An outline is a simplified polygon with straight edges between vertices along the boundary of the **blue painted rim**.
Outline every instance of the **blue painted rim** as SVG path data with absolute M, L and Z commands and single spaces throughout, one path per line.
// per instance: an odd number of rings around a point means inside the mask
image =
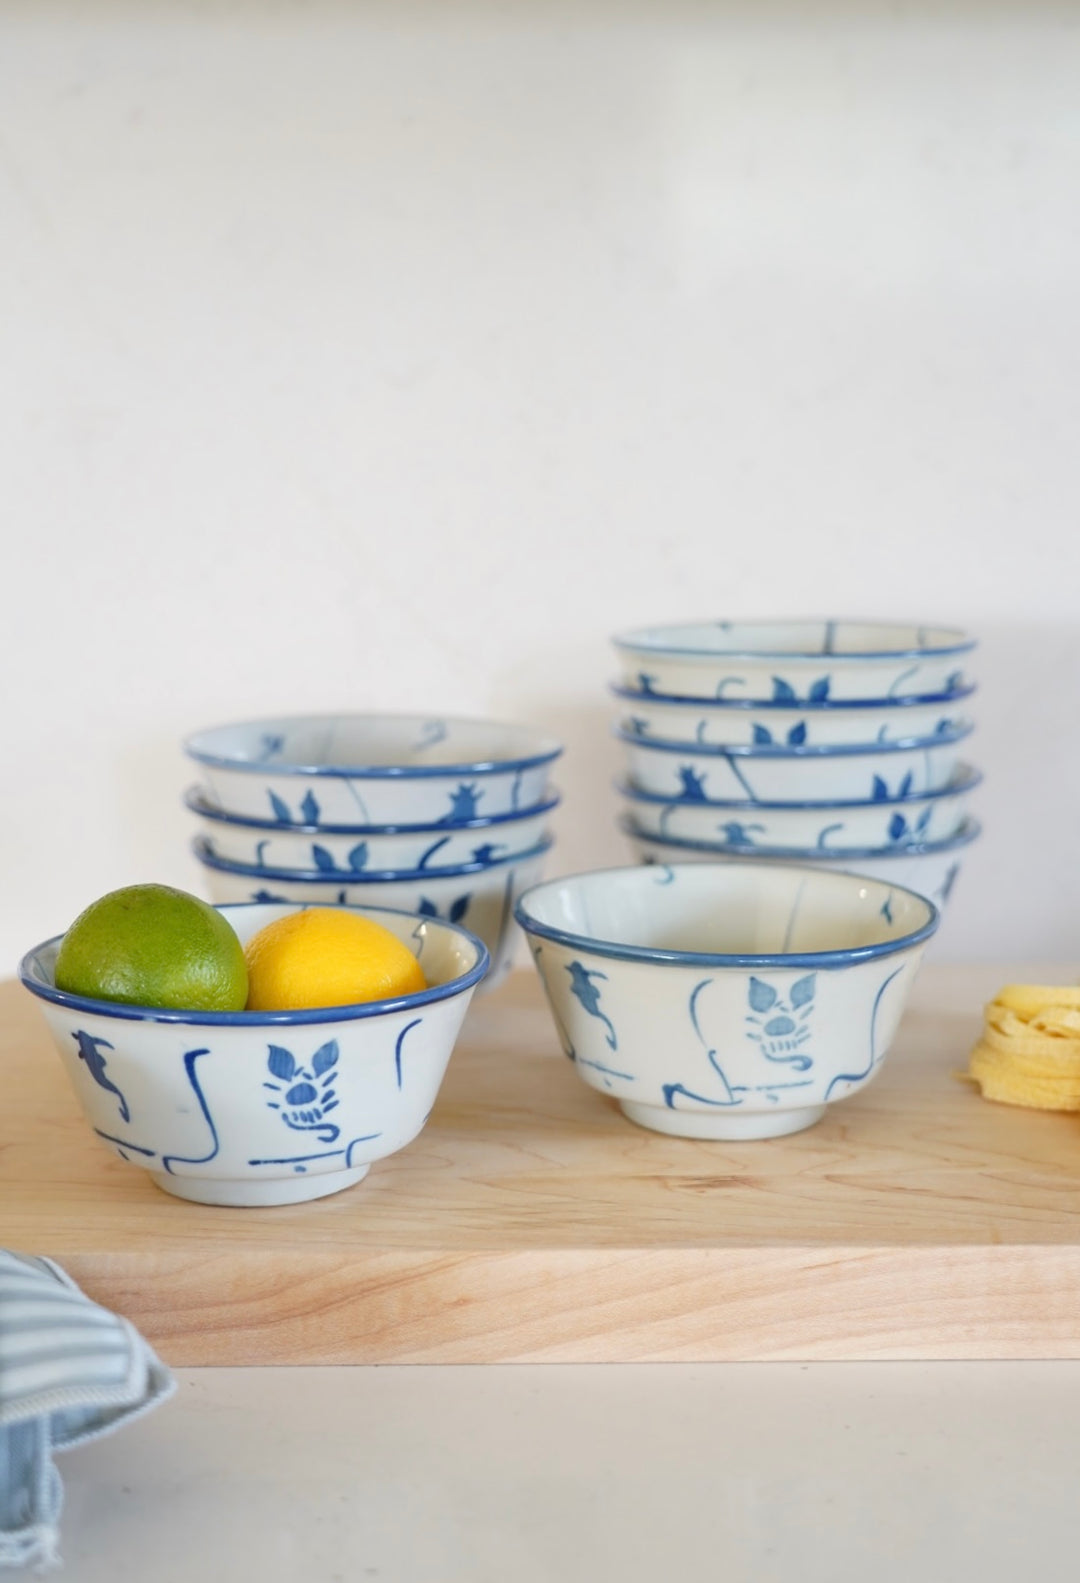
M 731 954 L 688 952 L 627 945 L 577 934 L 538 921 L 527 912 L 528 899 L 547 888 L 605 874 L 626 874 L 627 868 L 592 871 L 543 882 L 527 890 L 514 906 L 516 920 L 528 936 L 548 940 L 576 951 L 610 959 L 699 968 L 767 969 L 794 970 L 811 967 L 838 969 L 912 950 L 930 938 L 939 926 L 940 914 L 933 902 L 906 887 L 883 881 L 868 881 L 881 886 L 883 891 L 899 892 L 914 899 L 929 912 L 926 923 L 911 933 L 897 939 L 859 947 L 812 953 Z M 741 861 L 714 865 L 718 870 L 776 868 L 794 869 L 801 873 L 818 874 L 822 871 L 806 864 L 769 864 Z M 687 864 L 682 868 L 708 871 L 709 865 Z M 869 882 L 861 876 L 844 875 L 855 884 Z
M 975 648 L 976 640 L 965 636 L 960 629 L 944 628 L 940 630 L 955 633 L 957 641 L 946 644 L 898 649 L 832 652 L 823 649 L 805 650 L 771 650 L 767 649 L 711 650 L 648 641 L 648 633 L 662 628 L 651 627 L 637 629 L 613 635 L 611 641 L 615 649 L 654 658 L 693 658 L 711 662 L 715 661 L 840 662 L 904 660 L 929 658 L 967 653 Z M 776 626 L 809 624 L 803 620 L 787 622 L 750 621 L 726 623 L 707 618 L 701 621 L 673 623 L 667 629 L 715 626 Z M 880 628 L 917 627 L 930 623 L 906 622 L 867 622 L 841 618 L 809 618 L 811 622 L 819 620 L 823 626 L 876 626 Z
M 852 711 L 900 710 L 918 707 L 940 707 L 967 699 L 978 690 L 973 682 L 946 693 L 871 699 L 803 701 L 766 700 L 758 701 L 742 698 L 698 698 L 652 691 L 647 693 L 612 682 L 609 686 L 613 695 L 631 702 L 643 704 L 657 704 L 697 710 L 773 711 L 806 714 Z
M 982 834 L 982 824 L 970 814 L 963 820 L 959 829 L 954 835 L 937 841 L 907 844 L 895 843 L 885 847 L 831 847 L 822 849 L 805 847 L 769 848 L 737 843 L 720 844 L 683 838 L 660 837 L 635 827 L 630 815 L 621 815 L 617 822 L 619 830 L 632 840 L 655 846 L 720 854 L 735 853 L 742 857 L 803 864 L 834 859 L 841 862 L 941 855 L 969 845 Z
M 198 746 L 201 739 L 223 732 L 265 729 L 303 723 L 308 724 L 321 717 L 282 717 L 206 728 L 184 738 L 183 748 L 187 756 L 200 763 L 224 771 L 255 774 L 271 779 L 276 776 L 330 777 L 351 780 L 393 780 L 502 774 L 510 774 L 551 763 L 563 753 L 563 747 L 549 738 L 540 738 L 537 752 L 509 759 L 489 759 L 432 765 L 389 765 L 379 766 L 305 765 L 292 763 L 256 762 L 210 752 Z M 491 725 L 500 723 L 447 716 L 445 724 Z M 333 716 L 325 718 L 343 719 L 349 716 Z M 507 727 L 518 731 L 522 727 Z
M 822 810 L 899 806 L 907 808 L 947 797 L 966 795 L 981 784 L 984 778 L 981 772 L 968 765 L 962 765 L 963 779 L 953 779 L 947 786 L 902 798 L 810 801 L 780 801 L 716 800 L 669 797 L 639 789 L 627 781 L 615 781 L 615 790 L 627 801 L 663 806 L 712 808 L 721 811 L 747 811 Z
M 262 830 L 270 834 L 292 833 L 316 838 L 334 834 L 367 836 L 416 834 L 433 835 L 480 830 L 520 822 L 549 813 L 561 804 L 561 796 L 554 792 L 548 800 L 521 810 L 452 824 L 376 825 L 313 825 L 260 819 L 232 814 L 205 801 L 202 787 L 193 786 L 188 788 L 183 797 L 184 806 L 200 817 L 231 825 Z
M 365 884 L 437 882 L 487 873 L 526 862 L 547 853 L 554 844 L 554 837 L 549 836 L 528 850 L 496 859 L 488 863 L 475 862 L 451 867 L 408 870 L 381 870 L 352 873 L 304 869 L 294 870 L 243 864 L 219 857 L 208 851 L 205 837 L 195 837 L 192 842 L 192 849 L 197 859 L 204 867 L 254 880 L 275 881 L 285 883 L 336 885 L 340 888 Z
M 687 758 L 724 759 L 729 757 L 802 761 L 810 759 L 863 757 L 869 759 L 904 752 L 922 752 L 934 747 L 953 745 L 967 738 L 974 730 L 973 722 L 963 721 L 946 731 L 929 737 L 915 738 L 900 742 L 871 745 L 863 744 L 848 744 L 792 747 L 784 745 L 761 746 L 747 745 L 720 747 L 673 742 L 664 739 L 639 737 L 616 726 L 611 729 L 617 740 L 642 750 L 678 754 Z
M 491 957 L 483 941 L 461 925 L 396 909 L 353 904 L 351 909 L 366 915 L 390 913 L 412 919 L 419 925 L 446 930 L 468 941 L 478 954 L 474 966 L 446 984 L 390 1000 L 296 1011 L 266 1012 L 205 1012 L 131 1006 L 66 993 L 33 977 L 31 965 L 40 953 L 64 940 L 62 934 L 40 943 L 23 956 L 17 973 L 23 986 L 37 997 L 67 1009 L 119 1020 L 219 1027 L 299 1026 L 359 1020 L 418 1008 L 460 995 L 478 983 L 488 971 Z M 342 907 L 346 903 L 292 903 L 231 903 L 218 905 L 215 910 L 224 915 L 255 907 L 278 906 L 280 916 L 310 906 Z

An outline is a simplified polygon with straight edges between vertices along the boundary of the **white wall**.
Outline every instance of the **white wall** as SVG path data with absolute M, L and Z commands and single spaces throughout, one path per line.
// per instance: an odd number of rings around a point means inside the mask
M 940 950 L 953 956 L 1080 956 L 1079 541 L 1076 506 L 1080 377 L 1080 32 L 1072 6 L 841 3 L 445 4 L 8 3 L 0 4 L 0 425 L 6 565 L 0 627 L 5 695 L 0 961 L 6 964 L 103 890 L 147 877 L 194 887 L 178 740 L 191 727 L 262 712 L 371 706 L 516 715 L 556 728 L 568 742 L 558 860 L 565 869 L 623 860 L 611 819 L 607 633 L 628 623 L 685 616 L 814 613 L 904 615 L 966 623 L 980 633 L 984 841 L 971 858 Z

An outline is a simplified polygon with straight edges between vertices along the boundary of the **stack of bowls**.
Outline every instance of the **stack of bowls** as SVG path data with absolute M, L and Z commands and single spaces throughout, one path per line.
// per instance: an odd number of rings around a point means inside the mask
M 941 906 L 950 895 L 967 848 L 980 832 L 967 804 L 981 777 L 966 757 L 967 702 L 974 690 L 962 667 L 974 643 L 958 630 L 909 624 L 825 622 L 705 623 L 648 628 L 615 638 L 623 675 L 613 689 L 621 704 L 616 731 L 625 747 L 627 774 L 619 789 L 625 807 L 620 823 L 640 861 L 670 863 L 753 857 L 858 872 L 912 889 Z
M 201 768 L 202 780 L 184 799 L 202 827 L 193 845 L 212 900 L 219 903 L 296 901 L 386 907 L 461 924 L 484 941 L 492 963 L 485 988 L 501 980 L 511 964 L 514 942 L 513 907 L 518 894 L 539 880 L 552 839 L 547 822 L 559 799 L 549 782 L 550 767 L 562 752 L 559 744 L 523 726 L 482 720 L 370 714 L 260 720 L 199 731 L 185 741 L 185 751 Z

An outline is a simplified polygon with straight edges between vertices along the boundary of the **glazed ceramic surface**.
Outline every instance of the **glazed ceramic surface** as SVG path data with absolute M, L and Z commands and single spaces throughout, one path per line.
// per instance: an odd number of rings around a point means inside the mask
M 364 907 L 383 906 L 459 924 L 478 936 L 490 953 L 491 967 L 482 987 L 487 991 L 499 984 L 511 966 L 515 941 L 513 909 L 517 896 L 539 880 L 551 841 L 543 842 L 526 854 L 488 864 L 475 864 L 448 871 L 418 871 L 411 874 L 369 873 L 354 877 L 256 868 L 233 864 L 212 857 L 198 838 L 193 847 L 203 868 L 210 897 L 215 902 L 327 902 Z
M 828 853 L 796 851 L 761 854 L 763 861 L 782 863 L 804 863 L 828 872 L 849 872 L 905 887 L 930 900 L 941 911 L 951 898 L 969 848 L 982 832 L 979 822 L 970 816 L 952 839 L 920 845 Z M 710 863 L 745 860 L 745 854 L 687 842 L 666 842 L 639 836 L 624 829 L 635 857 L 642 863 L 667 865 L 691 862 Z
M 730 1139 L 771 1137 L 800 1130 L 820 1119 L 826 1105 L 857 1091 L 875 1076 L 891 1044 L 919 961 L 939 918 L 932 904 L 905 889 L 848 874 L 746 861 L 726 864 L 630 867 L 557 879 L 528 892 L 517 906 L 565 1050 L 586 1083 L 615 1097 L 628 1118 L 652 1129 L 689 1137 Z
M 221 812 L 208 803 L 198 788 L 190 789 L 185 798 L 186 805 L 199 817 L 207 852 L 221 859 L 257 867 L 311 870 L 351 879 L 368 872 L 429 870 L 434 872 L 477 863 L 483 866 L 531 850 L 547 838 L 549 816 L 560 800 L 555 794 L 534 809 L 485 821 L 475 820 L 464 826 L 428 826 L 413 830 L 373 829 L 324 829 L 314 826 L 287 827 L 264 821 L 245 821 Z
M 760 704 L 737 700 L 663 699 L 618 687 L 613 689 L 621 704 L 620 728 L 629 736 L 714 747 L 782 747 L 877 746 L 954 734 L 964 723 L 960 705 L 976 690 L 971 686 L 937 699 L 898 699 L 885 703 L 839 702 Z
M 44 943 L 24 957 L 19 976 L 41 1003 L 72 1086 L 94 1131 L 113 1152 L 148 1171 L 159 1186 L 177 1196 L 211 1204 L 276 1205 L 326 1196 L 361 1180 L 371 1163 L 403 1148 L 420 1132 L 434 1102 L 473 989 L 487 968 L 487 952 L 470 933 L 449 923 L 378 909 L 364 910 L 416 952 L 429 983 L 426 991 L 384 1002 L 300 1012 L 199 1013 L 135 1008 L 66 995 L 54 989 L 54 966 L 60 938 Z M 242 941 L 296 906 L 259 905 L 221 908 Z
M 690 802 L 786 803 L 899 800 L 946 787 L 960 767 L 962 744 L 972 728 L 966 726 L 951 735 L 931 738 L 916 746 L 882 746 L 870 751 L 844 748 L 808 749 L 697 748 L 687 745 L 649 742 L 620 733 L 631 782 L 637 790 Z
M 964 821 L 970 793 L 981 783 L 981 775 L 969 766 L 962 764 L 947 788 L 921 797 L 889 798 L 866 802 L 814 804 L 726 804 L 671 800 L 643 793 L 626 784 L 617 788 L 626 805 L 633 833 L 663 839 L 699 841 L 746 852 L 776 848 L 816 850 L 887 847 L 947 839 L 957 833 Z
M 789 704 L 830 700 L 873 700 L 958 693 L 968 686 L 964 665 L 975 643 L 960 630 L 914 625 L 836 621 L 735 623 L 716 621 L 651 627 L 619 635 L 613 640 L 620 659 L 624 685 L 638 692 L 689 698 L 746 699 Z
M 290 826 L 461 825 L 480 817 L 522 812 L 546 800 L 549 770 L 561 751 L 560 745 L 522 726 L 479 720 L 387 715 L 301 716 L 251 722 L 202 731 L 187 739 L 186 752 L 199 763 L 210 801 L 226 812 Z

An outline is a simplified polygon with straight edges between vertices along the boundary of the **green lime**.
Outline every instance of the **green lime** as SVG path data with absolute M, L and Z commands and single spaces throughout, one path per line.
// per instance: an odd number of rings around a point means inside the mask
M 185 892 L 159 884 L 142 884 L 115 890 L 91 904 L 73 923 L 62 940 L 55 966 L 55 984 L 60 990 L 92 998 L 140 1006 L 189 1010 L 239 1011 L 245 1007 L 248 988 L 246 962 L 239 939 L 227 921 L 212 906 Z

